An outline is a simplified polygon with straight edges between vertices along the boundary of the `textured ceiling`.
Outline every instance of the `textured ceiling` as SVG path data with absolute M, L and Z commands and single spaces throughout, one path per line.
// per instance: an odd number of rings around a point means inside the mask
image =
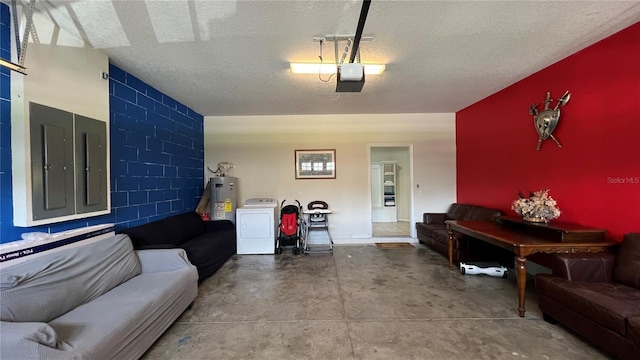
M 85 42 L 107 54 L 113 63 L 206 116 L 227 115 L 413 113 L 456 112 L 503 88 L 640 20 L 640 1 L 404 1 L 372 0 L 363 36 L 373 36 L 373 41 L 360 43 L 361 61 L 385 63 L 388 69 L 380 76 L 368 76 L 361 93 L 335 93 L 335 77 L 326 83 L 319 80 L 317 75 L 290 74 L 288 62 L 312 62 L 318 59 L 319 43 L 312 40 L 317 35 L 354 35 L 363 1 L 224 1 L 206 0 L 158 1 L 81 0 L 66 2 L 52 0 L 38 3 L 39 16 L 49 16 L 62 28 L 83 38 Z M 325 43 L 324 60 L 334 62 L 334 43 Z M 629 44 L 631 51 L 638 51 L 640 44 Z

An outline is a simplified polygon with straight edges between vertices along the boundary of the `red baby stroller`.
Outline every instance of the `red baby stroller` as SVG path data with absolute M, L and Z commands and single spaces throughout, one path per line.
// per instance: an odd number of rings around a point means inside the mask
M 302 220 L 301 216 L 302 212 L 302 208 L 299 201 L 295 200 L 297 206 L 292 204 L 284 205 L 287 200 L 283 200 L 281 204 L 279 228 L 279 232 L 276 243 L 276 253 L 281 255 L 284 246 L 293 246 L 293 253 L 298 256 L 302 251 L 301 241 L 302 233 Z

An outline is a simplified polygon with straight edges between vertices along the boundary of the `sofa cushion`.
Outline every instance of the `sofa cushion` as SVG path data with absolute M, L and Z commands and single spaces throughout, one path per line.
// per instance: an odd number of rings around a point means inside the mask
M 472 221 L 492 221 L 494 217 L 499 216 L 505 214 L 501 211 L 496 209 L 487 208 L 478 206 L 474 206 L 469 209 L 463 220 Z
M 186 252 L 189 259 L 192 264 L 200 264 L 205 263 L 215 256 L 215 252 L 220 246 L 220 242 L 225 240 L 226 237 L 224 232 L 215 232 L 211 233 L 206 233 L 198 237 L 192 239 L 182 244 L 181 246 Z
M 570 253 L 566 254 L 553 254 L 551 264 L 552 274 L 561 278 L 574 281 L 605 282 L 612 282 L 612 277 L 615 261 L 615 255 L 612 253 Z
M 58 339 L 63 339 L 73 350 L 68 352 L 67 358 L 99 360 L 116 359 L 138 359 L 156 339 L 161 333 L 165 331 L 193 300 L 197 295 L 196 275 L 190 266 L 174 271 L 146 273 L 131 279 L 91 302 L 84 304 L 53 320 L 49 323 L 58 335 Z
M 627 336 L 627 329 L 626 322 L 629 317 L 640 315 L 640 308 L 638 304 L 640 300 L 640 292 L 636 289 L 625 285 L 613 283 L 598 283 L 578 281 L 571 281 L 549 275 L 537 275 L 536 280 L 536 288 L 538 292 L 579 313 L 599 324 L 623 336 Z
M 464 219 L 464 218 L 469 211 L 471 209 L 472 205 L 453 203 L 449 208 L 446 215 L 446 219 L 449 220 L 460 220 Z
M 639 289 L 640 289 L 640 233 L 639 233 L 625 235 L 620 249 L 616 257 L 616 262 L 613 275 L 614 281 Z
M 71 310 L 100 296 L 118 285 L 139 274 L 141 270 L 139 261 L 127 236 L 121 234 L 85 244 L 74 244 L 67 248 L 54 249 L 50 252 L 4 269 L 0 274 L 0 320 L 5 321 L 30 322 L 48 322 Z
M 428 224 L 437 224 L 444 225 L 444 221 L 446 220 L 446 213 L 423 213 L 423 223 Z
M 174 244 L 176 247 L 189 240 L 202 234 L 207 230 L 204 222 L 200 216 L 195 212 L 182 213 L 184 214 L 175 215 L 143 225 L 123 230 L 122 233 L 128 234 L 136 248 L 145 248 L 145 246 L 161 244 Z
M 426 236 L 429 237 L 433 238 L 434 236 L 434 231 L 441 230 L 447 231 L 446 230 L 446 228 L 444 224 L 432 224 L 416 223 L 416 230 Z
M 449 238 L 448 231 L 445 229 L 435 229 L 432 233 L 432 237 L 436 242 L 447 245 L 448 248 L 448 242 Z M 454 241 L 454 247 L 457 248 L 458 241 Z
M 639 347 L 640 347 L 640 315 L 638 316 L 634 316 L 629 318 L 628 321 L 628 333 L 627 338 L 632 342 Z
M 202 280 L 209 276 L 219 269 L 231 256 L 236 253 L 236 236 L 235 227 L 230 229 L 212 232 L 208 232 L 182 244 L 181 246 L 186 252 L 190 262 L 197 267 L 200 280 Z

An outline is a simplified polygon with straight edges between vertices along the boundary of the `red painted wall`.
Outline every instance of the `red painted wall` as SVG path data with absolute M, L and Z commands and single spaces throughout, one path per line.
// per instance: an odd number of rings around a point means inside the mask
M 547 187 L 563 213 L 558 220 L 607 229 L 607 237 L 619 241 L 626 232 L 640 232 L 640 22 L 625 29 L 508 87 L 497 93 L 456 113 L 457 153 L 457 201 L 493 207 L 515 214 L 510 208 L 519 191 L 526 193 Z M 538 136 L 528 109 L 532 103 L 542 104 L 548 90 L 554 99 L 559 98 L 567 89 L 573 95 L 565 107 L 561 108 L 561 118 L 554 134 L 564 148 L 559 148 L 551 139 L 544 141 L 540 151 L 536 151 Z

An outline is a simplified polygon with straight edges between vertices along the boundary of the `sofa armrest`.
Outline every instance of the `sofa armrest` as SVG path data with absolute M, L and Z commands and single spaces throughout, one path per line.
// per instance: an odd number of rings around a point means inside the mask
M 141 274 L 148 273 L 174 271 L 184 269 L 191 267 L 196 268 L 192 265 L 183 249 L 176 248 L 174 249 L 137 250 L 136 253 L 140 261 L 141 269 Z
M 205 221 L 206 229 L 207 232 L 213 232 L 226 230 L 235 229 L 235 225 L 229 220 L 215 220 L 213 221 Z
M 446 213 L 424 213 L 423 216 L 423 222 L 426 224 L 443 224 L 446 219 Z
M 615 260 L 615 255 L 611 253 L 575 253 L 571 254 L 555 254 L 552 258 L 552 271 L 553 275 L 569 280 L 574 281 L 603 282 L 612 282 L 612 276 Z

